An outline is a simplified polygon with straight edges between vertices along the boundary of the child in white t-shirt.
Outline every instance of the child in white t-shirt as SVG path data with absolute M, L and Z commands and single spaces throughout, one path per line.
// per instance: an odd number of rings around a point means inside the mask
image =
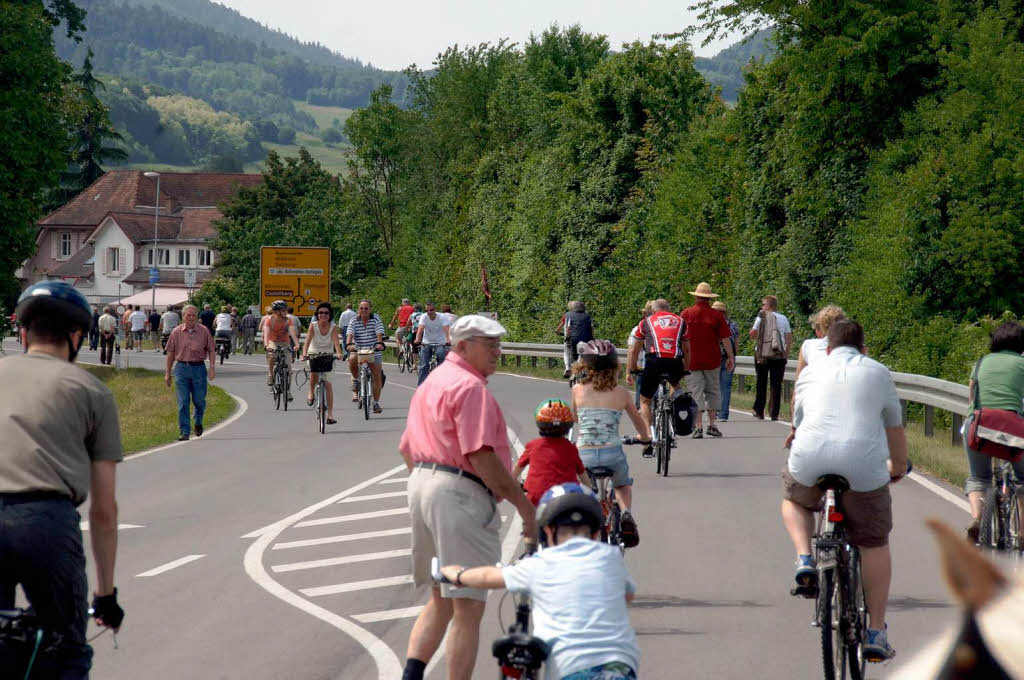
M 534 555 L 506 567 L 448 565 L 440 570 L 454 585 L 475 588 L 507 588 L 512 592 L 528 594 L 532 598 L 534 634 L 550 645 L 546 676 L 550 680 L 634 680 L 639 664 L 639 647 L 625 607 L 633 599 L 636 588 L 618 548 L 597 540 L 604 513 L 592 490 L 575 483 L 555 485 L 543 495 L 537 512 L 543 548 Z

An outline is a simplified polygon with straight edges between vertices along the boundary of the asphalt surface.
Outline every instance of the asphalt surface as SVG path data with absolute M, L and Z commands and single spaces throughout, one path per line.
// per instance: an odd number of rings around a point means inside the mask
M 398 679 L 416 610 L 428 597 L 410 584 L 404 466 L 397 450 L 416 379 L 388 366 L 382 413 L 365 421 L 348 400 L 346 375 L 336 374 L 338 424 L 320 436 L 300 388 L 288 412 L 276 411 L 266 390 L 261 356 L 233 357 L 217 370 L 216 384 L 245 401 L 245 413 L 226 426 L 184 443 L 126 461 L 117 472 L 121 529 L 116 582 L 127 617 L 115 649 L 109 632 L 96 639 L 93 677 L 106 679 L 177 678 Z M 625 556 L 640 591 L 629 611 L 642 648 L 640 678 L 809 678 L 821 675 L 818 630 L 810 627 L 812 602 L 790 598 L 793 553 L 778 514 L 785 427 L 735 412 L 721 439 L 683 440 L 674 452 L 668 478 L 656 476 L 653 461 L 641 459 L 639 447 L 628 447 L 641 544 Z M 955 489 L 947 497 L 907 479 L 893 488 L 895 527 L 892 537 L 894 572 L 889 619 L 890 639 L 899 651 L 895 662 L 869 667 L 869 678 L 883 678 L 958 617 L 942 582 L 934 543 L 922 525 L 925 517 L 939 517 L 959 528 L 967 519 Z M 564 383 L 498 374 L 489 381 L 511 428 L 523 443 L 535 436 L 531 413 L 540 399 L 568 395 Z M 489 643 L 500 634 L 498 593 L 489 600 L 474 677 L 496 677 Z M 162 369 L 163 356 L 150 352 L 130 355 L 131 365 Z M 446 678 L 443 658 L 428 677 Z M 506 529 L 516 513 L 505 503 Z M 82 361 L 96 362 L 96 352 L 83 351 Z M 502 610 L 507 625 L 513 613 L 508 601 Z M 506 555 L 515 554 L 515 539 L 506 541 Z

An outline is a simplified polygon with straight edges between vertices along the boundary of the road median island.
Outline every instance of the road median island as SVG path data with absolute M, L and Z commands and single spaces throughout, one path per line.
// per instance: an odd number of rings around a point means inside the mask
M 87 365 L 81 365 L 84 369 L 96 376 L 113 392 L 118 408 L 123 447 L 126 455 L 176 441 L 179 437 L 176 400 L 174 388 L 166 386 L 162 372 L 138 368 L 116 370 L 110 367 Z M 207 430 L 230 416 L 236 408 L 234 400 L 222 389 L 211 383 L 208 388 L 204 426 Z

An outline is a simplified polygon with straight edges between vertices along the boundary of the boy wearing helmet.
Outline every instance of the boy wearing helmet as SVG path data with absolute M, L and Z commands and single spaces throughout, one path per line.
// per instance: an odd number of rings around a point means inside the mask
M 572 483 L 553 486 L 543 495 L 537 512 L 543 550 L 510 566 L 465 568 L 459 565 L 443 566 L 440 571 L 455 585 L 476 588 L 507 588 L 512 592 L 528 594 L 532 598 L 534 634 L 548 643 L 547 678 L 557 680 L 634 680 L 639 666 L 639 650 L 626 605 L 635 596 L 636 588 L 618 548 L 597 541 L 603 516 L 599 501 L 589 488 Z
M 118 630 L 124 614 L 117 602 L 114 575 L 117 540 L 117 506 L 115 496 L 115 468 L 123 458 L 117 409 L 111 391 L 97 378 L 72 364 L 91 323 L 92 311 L 83 295 L 65 282 L 45 281 L 28 288 L 20 297 L 16 310 L 27 352 L 0 362 L 0 381 L 9 388 L 0 393 L 0 441 L 4 441 L 4 455 L 0 456 L 0 601 L 0 610 L 15 607 L 15 586 L 20 584 L 43 629 L 58 636 L 58 651 L 45 660 L 53 663 L 52 677 L 87 678 L 93 653 L 86 640 L 88 581 L 77 507 L 90 497 L 89 522 L 96 573 L 93 607 L 101 624 Z
M 535 420 L 541 436 L 528 442 L 513 471 L 513 475 L 518 479 L 524 468 L 530 467 L 524 487 L 527 497 L 536 507 L 544 493 L 554 485 L 577 481 L 589 487 L 591 483 L 582 463 L 577 447 L 565 437 L 573 425 L 573 416 L 568 404 L 558 398 L 542 401 L 535 412 Z

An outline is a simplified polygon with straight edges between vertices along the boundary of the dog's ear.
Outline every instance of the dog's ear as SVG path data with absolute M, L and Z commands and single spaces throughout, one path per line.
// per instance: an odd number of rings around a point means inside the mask
M 994 599 L 1003 587 L 1007 584 L 1007 580 L 1000 570 L 963 537 L 942 521 L 933 518 L 926 520 L 927 526 L 933 531 L 939 543 L 944 572 L 950 588 L 956 597 L 967 609 L 978 611 Z

